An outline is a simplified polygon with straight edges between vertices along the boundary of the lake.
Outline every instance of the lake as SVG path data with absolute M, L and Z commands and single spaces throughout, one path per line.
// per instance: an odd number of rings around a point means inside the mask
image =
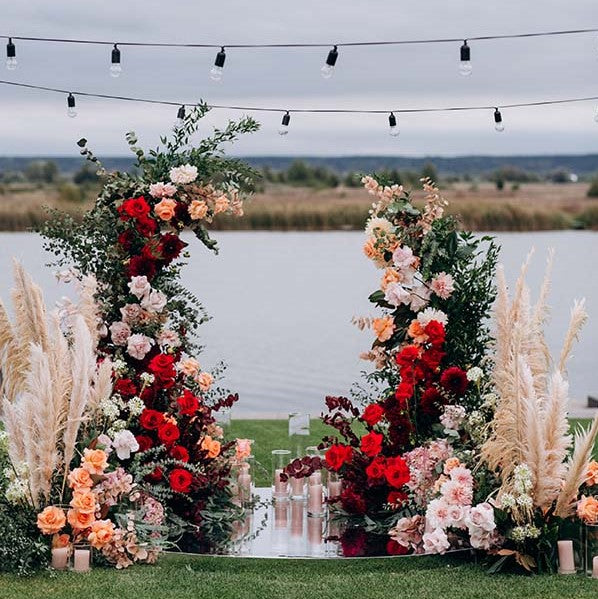
M 315 416 L 321 412 L 325 395 L 346 394 L 366 364 L 357 357 L 371 344 L 371 332 L 361 332 L 349 323 L 353 315 L 375 315 L 366 297 L 377 288 L 380 272 L 362 255 L 363 232 L 221 232 L 215 234 L 220 246 L 220 254 L 216 257 L 188 235 L 192 256 L 185 272 L 184 283 L 201 299 L 213 319 L 201 328 L 201 342 L 207 347 L 199 360 L 205 368 L 223 358 L 229 366 L 223 385 L 240 393 L 241 399 L 234 415 L 283 415 L 293 411 L 306 411 Z M 528 276 L 535 296 L 541 282 L 548 247 L 556 250 L 551 296 L 552 317 L 548 330 L 548 341 L 553 352 L 558 351 L 566 330 L 573 298 L 586 297 L 590 319 L 570 363 L 571 394 L 575 399 L 575 414 L 588 414 L 583 409 L 587 395 L 598 391 L 598 233 L 566 231 L 562 232 L 503 233 L 496 236 L 502 247 L 501 256 L 510 282 L 516 278 L 521 263 L 532 245 L 537 250 Z M 0 233 L 0 265 L 3 275 L 0 285 L 0 294 L 6 303 L 11 285 L 10 267 L 12 255 L 19 258 L 46 292 L 47 301 L 52 303 L 68 293 L 66 286 L 57 283 L 50 269 L 43 266 L 49 259 L 42 249 L 40 238 L 30 233 Z

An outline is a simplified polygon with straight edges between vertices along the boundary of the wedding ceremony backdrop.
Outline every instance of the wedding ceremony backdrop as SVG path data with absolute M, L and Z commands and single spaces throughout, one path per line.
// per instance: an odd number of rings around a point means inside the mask
M 439 596 L 439 586 L 452 585 L 456 596 L 505 596 L 515 574 L 529 596 L 594 596 L 598 586 L 598 461 L 594 460 L 598 420 L 571 418 L 570 365 L 589 316 L 585 300 L 560 287 L 557 292 L 569 305 L 568 324 L 556 351 L 548 340 L 553 266 L 576 261 L 576 256 L 534 251 L 531 243 L 518 258 L 519 270 L 506 272 L 495 235 L 470 232 L 452 212 L 437 181 L 423 175 L 414 189 L 385 172 L 360 173 L 359 184 L 370 205 L 356 259 L 366 257 L 377 282 L 367 298 L 370 313 L 356 314 L 346 326 L 364 331 L 361 378 L 348 382 L 346 392 L 322 395 L 320 413 L 291 412 L 286 420 L 235 419 L 235 410 L 243 401 L 243 380 L 232 390 L 227 389 L 226 356 L 211 365 L 204 358 L 202 327 L 210 318 L 199 297 L 183 284 L 184 271 L 196 258 L 190 249 L 219 253 L 218 235 L 210 231 L 223 218 L 242 219 L 261 174 L 233 152 L 237 144 L 260 129 L 258 118 L 275 119 L 280 142 L 287 144 L 310 117 L 343 119 L 345 130 L 362 118 L 376 119 L 400 148 L 404 122 L 414 116 L 480 114 L 501 137 L 509 134 L 512 113 L 583 105 L 589 129 L 596 126 L 598 95 L 560 87 L 542 97 L 518 97 L 488 88 L 484 101 L 444 101 L 443 96 L 418 104 L 367 93 L 355 104 L 336 101 L 214 102 L 174 96 L 165 80 L 154 80 L 152 93 L 94 90 L 73 79 L 70 86 L 25 78 L 30 64 L 56 45 L 74 54 L 101 49 L 107 77 L 127 81 L 129 53 L 197 51 L 212 55 L 202 74 L 206 99 L 251 52 L 304 54 L 310 64 L 317 50 L 316 76 L 329 80 L 359 53 L 431 47 L 451 56 L 458 84 L 497 64 L 476 56 L 485 44 L 505 45 L 547 40 L 556 54 L 563 39 L 581 38 L 595 54 L 598 27 L 468 31 L 468 36 L 439 36 L 398 28 L 391 37 L 376 34 L 302 41 L 297 31 L 287 41 L 218 39 L 216 30 L 208 43 L 124 36 L 64 36 L 5 31 L 7 76 L 0 79 L 0 89 L 48 99 L 57 120 L 63 117 L 53 99 L 62 97 L 67 121 L 82 116 L 89 103 L 166 106 L 172 113 L 158 144 L 146 146 L 134 131 L 122 132 L 135 163 L 129 171 L 108 169 L 85 136 L 72 140 L 102 186 L 92 206 L 77 216 L 51 207 L 37 231 L 57 279 L 71 293 L 53 305 L 32 273 L 15 256 L 0 306 L 0 597 L 130 594 L 135 575 L 154 581 L 161 597 L 213 592 L 220 596 L 299 596 L 303 579 L 321 573 L 317 596 L 395 596 L 404 583 L 413 597 Z M 541 285 L 530 284 L 529 268 L 540 261 L 545 269 Z M 238 115 L 207 127 L 210 112 Z M 339 575 L 361 581 L 357 591 L 334 579 Z M 293 299 L 281 296 L 289 311 L 287 327 L 293 327 Z M 323 338 L 330 353 L 344 340 Z M 308 386 L 311 373 L 303 369 L 297 378 Z M 235 304 L 242 304 L 247 291 L 238 287 Z M 255 579 L 259 566 L 270 580 Z M 211 326 L 226 326 L 221 314 Z M 290 254 L 284 268 L 294 269 Z

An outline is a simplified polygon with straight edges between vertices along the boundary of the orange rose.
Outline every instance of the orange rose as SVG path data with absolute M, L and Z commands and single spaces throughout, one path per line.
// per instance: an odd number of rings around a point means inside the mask
M 598 461 L 589 461 L 588 468 L 586 472 L 586 484 L 589 486 L 594 486 L 598 485 Z
M 154 207 L 154 211 L 158 217 L 162 220 L 167 221 L 171 219 L 175 214 L 175 210 L 177 203 L 176 201 L 170 198 L 164 198 Z
M 248 439 L 244 439 L 236 438 L 236 457 L 237 461 L 241 461 L 250 456 L 251 454 L 251 447 L 253 440 Z
M 410 325 L 407 332 L 408 335 L 413 338 L 414 342 L 418 344 L 422 344 L 426 342 L 428 338 L 428 336 L 425 332 L 424 328 L 418 320 L 413 320 Z
M 461 465 L 460 460 L 456 457 L 452 457 L 448 459 L 447 459 L 444 465 L 444 474 L 449 474 L 451 470 Z
M 37 525 L 42 533 L 48 535 L 57 533 L 65 526 L 66 522 L 65 514 L 63 510 L 55 506 L 49 506 L 37 515 Z
M 598 523 L 598 500 L 591 496 L 588 497 L 582 496 L 577 505 L 577 513 L 580 518 L 581 519 L 588 524 L 594 524 Z
M 367 257 L 373 260 L 377 259 L 379 257 L 379 253 L 375 246 L 375 239 L 370 237 L 365 243 L 363 247 L 363 251 L 366 256 Z
M 202 372 L 195 377 L 195 380 L 198 384 L 201 390 L 205 392 L 209 390 L 213 382 L 213 378 L 212 375 L 206 372 Z
M 208 207 L 205 201 L 199 200 L 193 200 L 190 204 L 188 208 L 188 212 L 192 220 L 197 220 L 205 218 L 208 212 Z
M 220 453 L 221 445 L 219 441 L 213 439 L 208 435 L 204 437 L 204 438 L 201 444 L 201 449 L 208 452 L 208 458 L 216 458 Z
M 178 365 L 179 369 L 183 373 L 188 376 L 192 376 L 196 375 L 199 371 L 200 366 L 198 361 L 193 358 L 187 358 L 180 361 Z
M 73 489 L 77 491 L 88 489 L 90 489 L 94 484 L 89 471 L 84 468 L 74 468 L 69 474 L 68 478 L 69 486 Z
M 224 212 L 228 209 L 229 205 L 229 200 L 224 194 L 215 199 L 214 206 L 214 214 L 218 214 Z
M 71 507 L 81 512 L 86 513 L 95 513 L 96 504 L 96 500 L 95 496 L 92 492 L 86 491 L 81 492 L 75 492 L 72 499 L 70 503 Z
M 100 449 L 85 449 L 83 457 L 82 466 L 84 469 L 88 470 L 90 474 L 102 474 L 107 466 L 108 464 L 106 453 Z
M 385 291 L 390 283 L 396 282 L 400 282 L 401 277 L 397 271 L 392 268 L 387 268 L 382 278 L 381 283 L 381 290 Z
M 388 316 L 386 317 L 373 319 L 372 323 L 372 327 L 375 333 L 377 338 L 380 342 L 384 342 L 390 339 L 394 331 L 394 323 L 392 317 Z
M 54 534 L 52 541 L 52 548 L 63 548 L 68 546 L 70 542 L 70 536 L 67 534 Z
M 73 529 L 78 530 L 89 528 L 93 523 L 95 521 L 95 517 L 94 513 L 81 512 L 75 509 L 69 509 L 67 516 L 69 523 Z
M 100 549 L 109 543 L 112 539 L 114 535 L 114 524 L 109 520 L 98 520 L 93 523 L 91 527 L 91 531 L 88 536 L 88 540 L 92 546 L 97 549 Z

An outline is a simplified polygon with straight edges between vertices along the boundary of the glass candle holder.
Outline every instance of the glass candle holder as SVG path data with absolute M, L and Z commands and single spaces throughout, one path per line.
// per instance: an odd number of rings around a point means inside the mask
M 321 474 L 317 472 L 310 476 L 308 487 L 308 491 L 307 512 L 309 517 L 320 517 L 324 515 L 324 506 L 323 487 L 320 476 L 319 482 L 317 475 Z M 311 481 L 313 477 L 314 482 Z
M 72 546 L 73 545 L 69 544 L 63 547 L 53 547 L 51 551 L 51 567 L 56 570 L 67 570 L 70 563 L 70 559 L 72 551 Z
M 252 478 L 250 468 L 250 463 L 245 462 L 240 465 L 237 481 L 239 496 L 242 505 L 247 506 L 251 502 L 252 496 Z
M 281 476 L 285 467 L 290 463 L 291 451 L 283 449 L 272 450 L 272 482 L 273 500 L 281 500 L 288 499 L 289 495 L 289 486 L 288 481 L 282 481 Z
M 214 411 L 212 414 L 217 424 L 223 428 L 225 432 L 230 429 L 231 421 L 231 409 L 224 409 L 222 410 Z
M 340 496 L 342 491 L 342 481 L 337 472 L 329 471 L 328 476 L 327 487 L 328 499 L 332 499 L 336 498 Z
M 587 575 L 594 577 L 594 558 L 598 556 L 598 524 L 584 524 L 585 548 L 585 570 Z M 598 578 L 598 571 L 595 573 Z
M 87 572 L 91 569 L 91 545 L 84 543 L 78 543 L 74 545 L 73 558 L 73 563 L 72 567 L 73 571 L 80 572 L 80 573 Z
M 289 481 L 290 483 L 290 491 L 292 500 L 301 500 L 305 499 L 305 478 L 300 478 L 290 477 Z
M 310 418 L 309 414 L 303 413 L 290 413 L 288 419 L 288 433 L 291 447 L 296 457 L 302 457 L 305 453 L 306 440 L 310 434 Z

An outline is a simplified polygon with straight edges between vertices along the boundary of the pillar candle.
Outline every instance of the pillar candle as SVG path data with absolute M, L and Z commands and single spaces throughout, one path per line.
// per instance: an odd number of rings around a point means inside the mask
M 90 549 L 77 549 L 77 547 L 74 551 L 74 561 L 73 570 L 79 572 L 85 572 L 89 571 L 90 567 Z
M 291 480 L 291 495 L 295 498 L 299 497 L 303 497 L 304 491 L 304 478 L 299 478 L 291 477 L 290 482 Z
M 321 472 L 319 471 L 315 471 L 309 478 L 309 484 L 310 486 L 316 484 L 321 484 L 322 479 Z
M 58 547 L 52 549 L 51 560 L 51 565 L 53 569 L 60 570 L 65 570 L 67 567 L 69 552 L 69 547 Z
M 238 479 L 239 495 L 242 502 L 249 502 L 251 499 L 251 476 L 247 471 L 243 471 L 239 476 Z
M 321 545 L 323 540 L 323 517 L 315 517 L 313 518 L 308 518 L 308 542 L 312 545 Z
M 274 523 L 275 529 L 287 528 L 288 522 L 288 502 L 278 502 L 274 504 Z
M 328 481 L 328 495 L 330 499 L 340 496 L 342 491 L 342 483 L 341 479 L 336 481 Z
M 303 519 L 304 511 L 303 502 L 291 502 L 291 536 L 296 537 L 301 537 L 303 534 Z
M 284 470 L 280 468 L 275 470 L 274 485 L 274 492 L 276 496 L 282 496 L 286 495 L 288 491 L 287 486 L 288 483 L 281 480 L 281 476 Z
M 308 514 L 317 515 L 321 515 L 323 512 L 322 506 L 323 502 L 323 489 L 322 484 L 316 483 L 309 486 L 308 495 Z
M 592 562 L 592 567 L 593 565 L 592 572 L 592 578 L 598 579 L 598 556 L 594 556 Z
M 559 574 L 574 574 L 576 573 L 573 550 L 573 540 L 562 540 L 557 543 L 558 547 L 559 567 Z

